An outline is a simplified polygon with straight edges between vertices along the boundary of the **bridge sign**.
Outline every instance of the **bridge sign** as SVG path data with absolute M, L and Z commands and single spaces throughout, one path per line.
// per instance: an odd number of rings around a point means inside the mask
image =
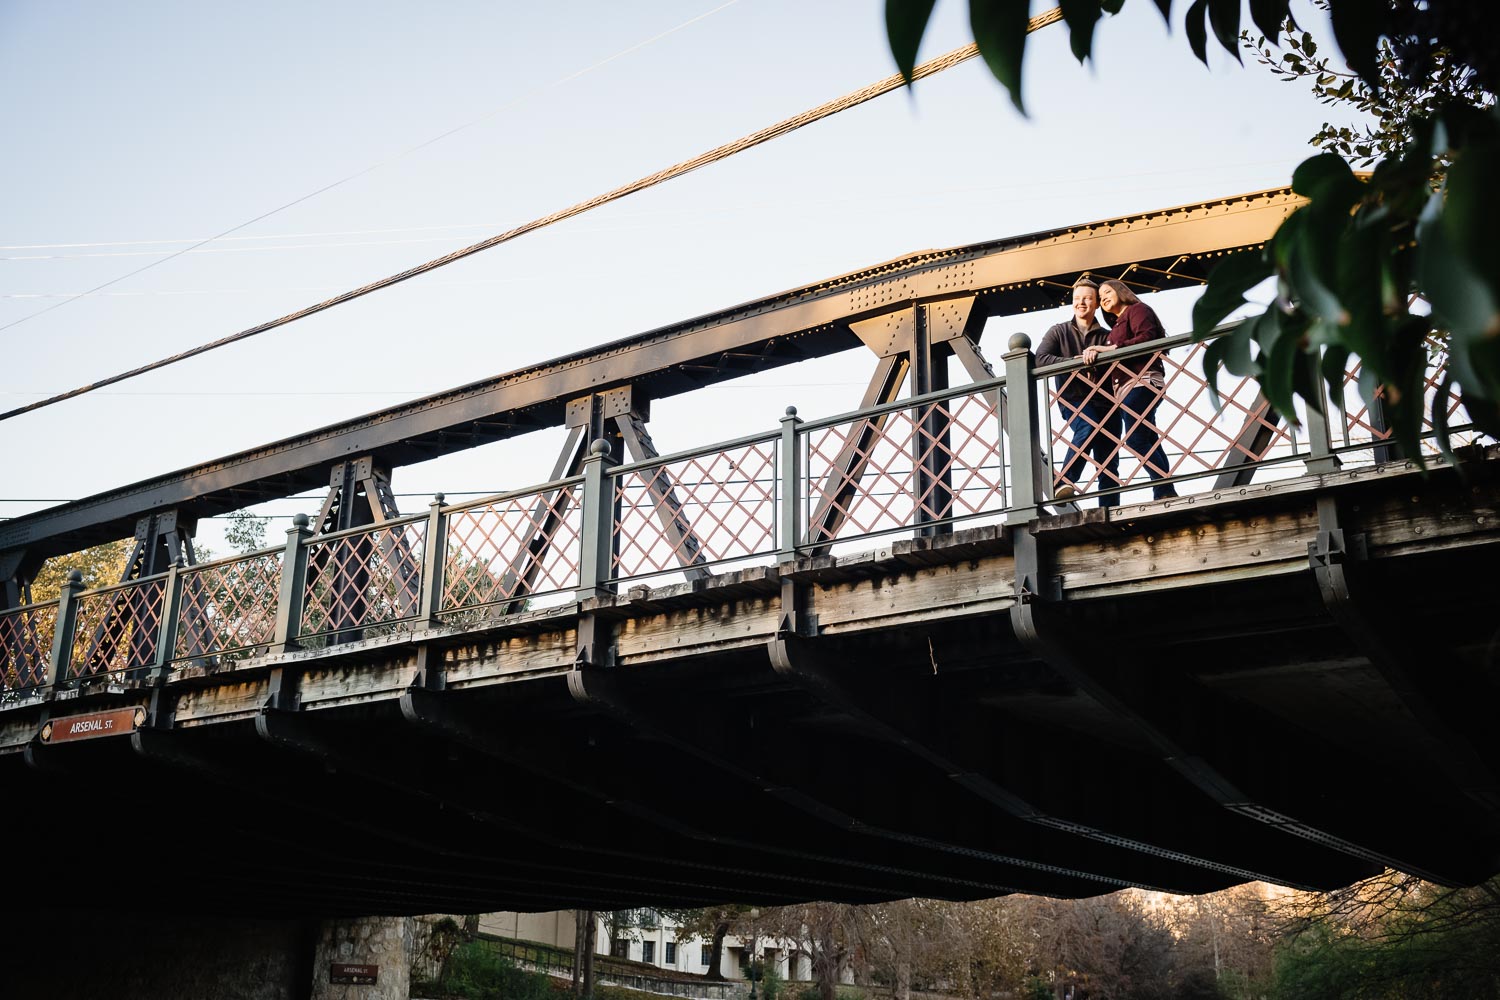
M 143 707 L 133 706 L 47 720 L 40 729 L 39 738 L 42 743 L 51 744 L 132 733 L 145 722 L 146 713 Z
M 378 978 L 378 966 L 371 964 L 330 963 L 330 984 L 367 985 L 376 985 Z

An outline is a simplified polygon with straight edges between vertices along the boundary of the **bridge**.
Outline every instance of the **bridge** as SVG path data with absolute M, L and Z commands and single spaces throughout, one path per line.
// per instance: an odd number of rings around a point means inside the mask
M 1118 497 L 1107 510 L 1052 494 L 1077 446 L 1053 403 L 1059 381 L 1081 377 L 1079 362 L 1039 367 L 1018 315 L 1057 306 L 1078 276 L 1120 277 L 1143 295 L 1200 284 L 1219 260 L 1258 248 L 1298 201 L 1282 189 L 899 259 L 0 524 L 0 779 L 11 818 L 12 894 L 91 899 L 120 874 L 134 904 L 251 914 L 328 916 L 929 897 L 966 900 L 1019 891 L 1081 897 L 1130 886 L 1199 893 L 1257 878 L 1307 888 L 1335 888 L 1390 866 L 1447 884 L 1471 884 L 1500 871 L 1500 794 L 1492 739 L 1500 455 L 1451 414 L 1464 462 L 1423 473 L 1419 456 L 1402 456 L 1353 390 L 1291 426 L 1277 418 L 1250 380 L 1220 379 L 1216 412 L 1200 367 L 1203 345 L 1175 336 L 1112 357 L 1162 359 L 1168 390 L 1154 421 L 1178 496 L 1154 501 L 1143 459 L 1104 428 L 1119 463 L 1117 486 L 1086 443 L 1084 492 Z M 764 432 L 662 456 L 648 431 L 650 401 L 840 351 L 867 351 L 875 365 L 861 407 L 847 414 L 767 413 Z M 401 465 L 557 425 L 569 431 L 554 468 L 501 495 L 402 513 L 390 484 Z M 199 563 L 191 545 L 198 518 L 326 485 L 324 506 L 272 549 Z M 131 534 L 136 543 L 121 583 L 31 603 L 30 582 L 42 561 Z M 1004 337 L 994 366 L 977 346 L 991 320 Z

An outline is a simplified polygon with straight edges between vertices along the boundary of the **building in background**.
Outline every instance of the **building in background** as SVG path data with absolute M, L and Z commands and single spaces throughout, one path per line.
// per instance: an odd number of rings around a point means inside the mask
M 651 965 L 661 969 L 697 975 L 708 974 L 712 942 L 696 934 L 679 940 L 679 924 L 650 910 L 636 911 L 622 926 L 613 926 L 607 914 L 599 914 L 596 953 Z M 576 939 L 576 910 L 535 913 L 500 912 L 482 915 L 479 921 L 480 932 L 572 950 Z M 811 958 L 806 948 L 795 942 L 760 935 L 755 941 L 755 953 L 779 978 L 789 981 L 811 981 Z M 719 970 L 726 980 L 745 980 L 749 959 L 749 942 L 731 933 L 725 937 Z

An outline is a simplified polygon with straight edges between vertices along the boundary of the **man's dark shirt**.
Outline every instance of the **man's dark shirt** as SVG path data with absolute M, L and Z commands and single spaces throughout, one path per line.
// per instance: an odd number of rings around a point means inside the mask
M 1086 335 L 1080 332 L 1074 317 L 1048 328 L 1036 351 L 1035 364 L 1041 366 L 1075 360 L 1088 346 L 1103 346 L 1107 341 L 1111 330 L 1099 324 L 1096 316 L 1091 318 L 1093 324 Z M 1074 404 L 1083 402 L 1098 384 L 1098 371 L 1093 368 L 1085 368 L 1056 376 L 1055 380 L 1060 397 Z M 1096 402 L 1109 397 L 1095 395 Z

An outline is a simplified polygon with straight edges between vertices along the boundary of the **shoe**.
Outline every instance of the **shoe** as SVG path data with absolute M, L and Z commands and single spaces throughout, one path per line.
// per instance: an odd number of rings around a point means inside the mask
M 1071 500 L 1078 496 L 1078 491 L 1074 485 L 1065 483 L 1056 488 L 1054 492 L 1054 500 L 1061 501 Z
M 1153 499 L 1157 500 L 1177 498 L 1179 495 L 1173 486 L 1167 486 L 1153 489 Z

